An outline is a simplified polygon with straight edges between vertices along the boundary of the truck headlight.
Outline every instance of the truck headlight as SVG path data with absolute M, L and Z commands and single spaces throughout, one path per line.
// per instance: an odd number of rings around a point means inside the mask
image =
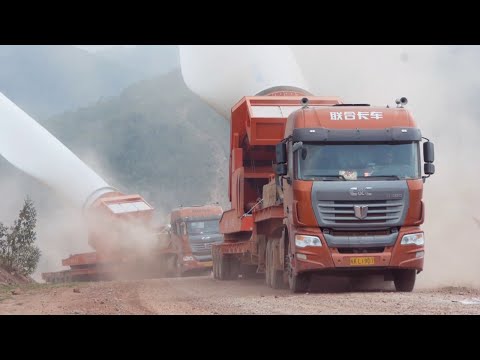
M 422 233 L 417 233 L 413 234 L 408 234 L 403 236 L 401 242 L 402 245 L 424 245 L 424 234 Z
M 323 246 L 319 238 L 315 236 L 301 235 L 296 235 L 295 238 L 295 243 L 297 247 L 303 248 L 309 246 L 313 246 L 319 247 Z
M 193 256 L 184 256 L 183 259 L 183 261 L 194 261 L 194 260 Z

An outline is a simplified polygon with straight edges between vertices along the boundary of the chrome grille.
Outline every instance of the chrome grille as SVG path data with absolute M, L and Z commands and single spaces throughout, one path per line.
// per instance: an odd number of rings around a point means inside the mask
M 192 253 L 195 254 L 207 254 L 211 253 L 212 243 L 191 243 Z
M 394 224 L 400 221 L 403 213 L 404 207 L 403 201 L 395 200 L 373 200 L 371 201 L 318 201 L 318 210 L 321 218 L 321 222 L 326 225 L 355 224 Z M 356 216 L 355 207 L 365 209 L 365 215 L 363 218 Z

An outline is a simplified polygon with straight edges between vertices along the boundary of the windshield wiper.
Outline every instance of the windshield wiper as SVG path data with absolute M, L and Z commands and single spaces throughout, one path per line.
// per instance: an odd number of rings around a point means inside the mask
M 394 180 L 401 180 L 401 178 L 399 176 L 395 175 L 371 175 L 369 176 L 359 176 L 359 178 L 384 178 Z
M 316 178 L 327 178 L 327 179 L 329 178 L 342 179 L 340 180 L 346 181 L 345 177 L 342 175 L 317 175 L 313 177 Z M 326 181 L 330 181 L 332 180 L 328 180 Z M 327 180 L 325 179 L 323 179 L 325 180 Z

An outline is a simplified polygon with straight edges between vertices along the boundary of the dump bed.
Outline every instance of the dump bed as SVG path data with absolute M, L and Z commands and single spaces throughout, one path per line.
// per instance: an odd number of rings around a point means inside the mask
M 89 243 L 97 252 L 105 254 L 118 254 L 124 251 L 127 253 L 136 248 L 136 244 L 142 241 L 147 241 L 146 237 L 154 238 L 155 232 L 151 223 L 153 218 L 154 208 L 150 205 L 139 195 L 120 195 L 116 196 L 108 196 L 98 199 L 87 212 L 87 219 L 89 227 Z
M 289 115 L 302 108 L 302 96 L 257 96 L 243 98 L 232 108 L 231 125 L 231 147 L 229 173 L 229 196 L 232 206 L 231 210 L 224 212 L 220 224 L 221 233 L 228 234 L 252 231 L 254 221 L 252 217 L 253 210 L 259 208 L 263 186 L 269 183 L 274 178 L 275 146 L 284 139 L 286 122 Z M 308 97 L 310 107 L 315 106 L 328 106 L 342 103 L 338 97 Z

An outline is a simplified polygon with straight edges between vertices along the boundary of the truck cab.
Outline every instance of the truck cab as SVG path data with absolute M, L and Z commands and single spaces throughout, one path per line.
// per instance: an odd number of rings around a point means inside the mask
M 414 288 L 416 274 L 423 270 L 424 256 L 424 233 L 420 226 L 424 221 L 423 184 L 426 178 L 434 173 L 433 144 L 423 137 L 410 111 L 404 108 L 407 99 L 402 97 L 397 108 L 374 107 L 367 104 L 336 104 L 320 107 L 305 107 L 291 115 L 287 120 L 284 140 L 277 147 L 277 173 L 283 198 L 283 204 L 287 219 L 285 220 L 289 262 L 288 267 L 290 286 L 299 291 L 305 290 L 312 273 L 319 272 L 349 275 L 370 274 L 383 274 L 386 280 L 393 280 L 397 291 L 410 291 Z M 426 176 L 422 176 L 421 146 L 423 140 L 424 172 Z
M 180 274 L 211 271 L 212 265 L 212 261 L 211 248 L 214 243 L 219 243 L 223 241 L 223 236 L 219 230 L 219 221 L 222 214 L 223 210 L 220 206 L 212 205 L 205 205 L 203 206 L 194 206 L 182 207 L 172 210 L 170 217 L 170 229 L 171 243 L 174 250 L 177 268 L 177 272 Z

